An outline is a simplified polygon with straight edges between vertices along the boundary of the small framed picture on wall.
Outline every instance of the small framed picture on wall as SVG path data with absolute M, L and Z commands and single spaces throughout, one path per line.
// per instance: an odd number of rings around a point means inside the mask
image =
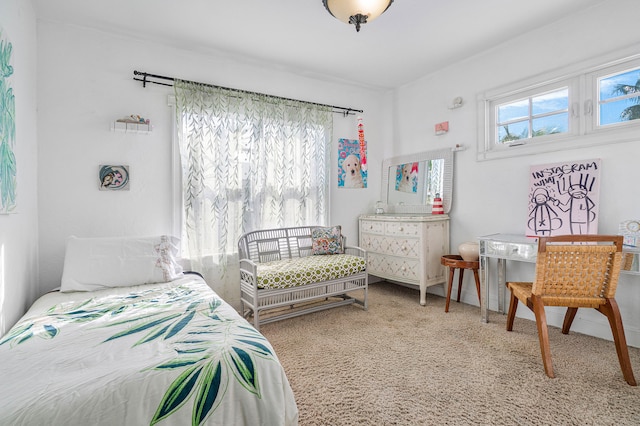
M 102 191 L 106 191 L 129 190 L 129 165 L 99 165 L 99 189 Z

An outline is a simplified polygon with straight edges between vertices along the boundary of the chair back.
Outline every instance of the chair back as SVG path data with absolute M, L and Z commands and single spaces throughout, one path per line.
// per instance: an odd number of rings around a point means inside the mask
M 539 238 L 535 280 L 532 289 L 532 294 L 542 297 L 545 306 L 591 307 L 595 308 L 605 303 L 605 298 L 614 298 L 622 262 L 622 253 L 623 237 L 614 235 L 566 235 Z

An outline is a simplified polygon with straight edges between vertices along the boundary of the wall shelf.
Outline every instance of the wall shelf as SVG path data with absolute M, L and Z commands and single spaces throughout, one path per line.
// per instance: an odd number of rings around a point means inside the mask
M 149 134 L 153 131 L 153 126 L 149 123 L 139 122 L 131 120 L 115 120 L 110 127 L 112 131 L 128 133 L 145 134 Z

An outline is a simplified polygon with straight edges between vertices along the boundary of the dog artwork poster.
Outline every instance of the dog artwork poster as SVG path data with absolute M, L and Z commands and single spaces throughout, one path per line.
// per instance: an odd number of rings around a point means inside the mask
M 357 140 L 344 139 L 340 138 L 338 145 L 338 187 L 347 188 L 367 188 L 367 171 L 363 166 L 362 158 L 366 158 L 366 141 L 363 145 Z
M 402 164 L 397 166 L 396 177 L 395 190 L 398 191 L 412 193 L 417 193 L 418 181 L 418 162 L 414 162 L 412 163 L 408 163 Z
M 597 159 L 534 166 L 530 167 L 530 180 L 528 200 L 528 216 L 526 233 L 530 236 L 596 234 L 598 229 L 598 212 L 599 202 L 601 161 Z

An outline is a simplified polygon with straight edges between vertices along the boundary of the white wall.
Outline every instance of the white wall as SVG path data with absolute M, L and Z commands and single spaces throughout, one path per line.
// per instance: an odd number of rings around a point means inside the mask
M 12 43 L 11 63 L 15 71 L 8 80 L 14 92 L 16 108 L 16 137 L 14 149 L 17 167 L 17 207 L 15 213 L 7 215 L 0 215 L 0 337 L 15 323 L 32 301 L 37 292 L 38 267 L 37 265 L 38 253 L 37 193 L 36 138 L 36 27 L 35 14 L 30 1 L 16 0 L 1 0 L 0 5 L 0 28 L 2 39 Z
M 364 190 L 337 189 L 337 166 L 332 172 L 331 223 L 342 224 L 349 243 L 357 243 L 357 215 L 372 208 L 379 195 L 379 172 L 385 154 L 381 148 L 390 138 L 391 95 L 359 87 L 315 80 L 266 66 L 233 60 L 223 56 L 179 50 L 150 42 L 48 22 L 38 22 L 39 139 L 41 287 L 42 292 L 59 285 L 62 269 L 65 238 L 70 235 L 85 236 L 148 235 L 172 232 L 171 129 L 173 119 L 166 97 L 173 89 L 150 85 L 145 90 L 140 83 L 132 80 L 134 70 L 176 77 L 292 98 L 364 110 L 365 134 L 369 144 L 370 187 Z M 129 164 L 131 177 L 131 191 L 103 192 L 98 190 L 97 173 L 99 164 Z M 151 135 L 138 135 L 110 132 L 110 121 L 130 114 L 137 114 L 150 119 L 154 127 Z M 334 116 L 334 141 L 342 137 L 357 138 L 356 117 Z M 337 146 L 333 145 L 333 164 L 337 165 Z
M 394 135 L 396 155 L 463 144 L 467 149 L 455 154 L 454 194 L 451 215 L 451 248 L 453 252 L 460 243 L 493 233 L 524 233 L 527 209 L 528 168 L 532 165 L 593 158 L 602 158 L 599 233 L 617 233 L 619 221 L 638 218 L 640 214 L 639 180 L 640 134 L 638 141 L 491 161 L 476 162 L 477 138 L 477 115 L 476 98 L 480 93 L 503 85 L 606 54 L 616 50 L 640 45 L 640 33 L 631 25 L 622 24 L 616 11 L 624 10 L 626 16 L 637 16 L 640 11 L 640 3 L 635 0 L 611 0 L 589 10 L 513 40 L 400 88 L 395 97 Z M 621 278 L 617 295 L 629 343 L 640 347 L 640 277 L 626 275 Z M 572 329 L 610 339 L 611 335 L 606 318 L 594 311 L 580 310 Z M 507 273 L 508 280 L 532 279 L 533 265 L 509 263 Z M 463 299 L 469 303 L 478 304 L 474 286 L 467 276 L 463 289 Z M 450 130 L 446 136 L 433 136 L 433 124 L 449 120 Z M 450 111 L 447 107 L 455 96 L 462 96 L 466 102 L 463 108 Z M 559 325 L 564 312 L 550 311 L 550 324 Z M 491 287 L 490 309 L 497 309 L 497 293 L 495 287 Z M 521 307 L 518 314 L 532 318 L 525 308 Z M 416 129 L 415 123 L 426 123 L 424 128 Z M 444 294 L 439 287 L 433 287 L 434 291 Z

